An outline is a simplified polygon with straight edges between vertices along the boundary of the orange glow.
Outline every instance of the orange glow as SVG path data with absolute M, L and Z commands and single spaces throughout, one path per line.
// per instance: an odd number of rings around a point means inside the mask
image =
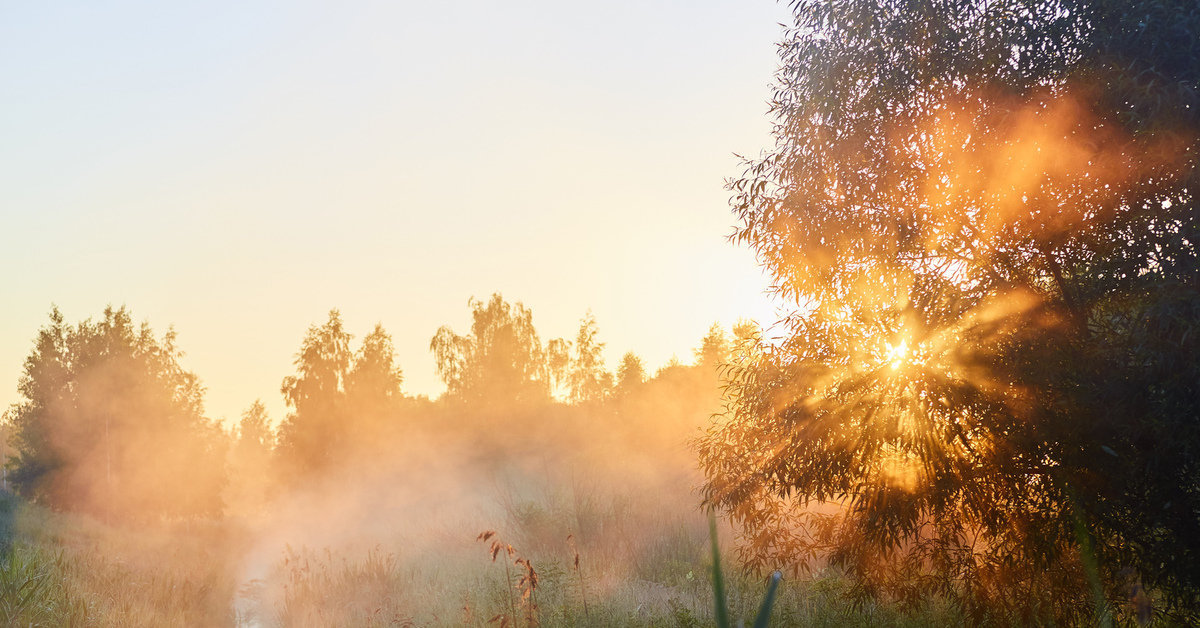
M 887 348 L 886 361 L 890 361 L 892 370 L 900 369 L 899 368 L 907 356 L 908 350 L 906 341 L 902 341 L 895 345 L 888 344 Z

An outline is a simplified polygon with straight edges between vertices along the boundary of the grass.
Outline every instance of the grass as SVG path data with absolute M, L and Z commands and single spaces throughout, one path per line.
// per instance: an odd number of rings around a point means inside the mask
M 807 581 L 772 582 L 718 566 L 725 556 L 707 551 L 706 521 L 699 515 L 649 514 L 620 497 L 592 505 L 592 538 L 580 539 L 566 530 L 580 523 L 559 510 L 572 507 L 570 500 L 523 501 L 507 525 L 535 522 L 532 528 L 503 527 L 498 538 L 514 539 L 512 556 L 503 548 L 493 563 L 489 542 L 479 543 L 472 534 L 457 544 L 422 550 L 414 544 L 360 548 L 285 548 L 264 579 L 237 583 L 236 545 L 218 524 L 136 532 L 110 528 L 87 518 L 56 514 L 7 496 L 0 500 L 0 530 L 4 535 L 4 555 L 0 565 L 0 626 L 286 626 L 532 628 L 536 626 L 578 628 L 726 628 L 745 620 L 760 628 L 770 610 L 770 626 L 956 626 L 954 614 L 933 607 L 919 615 L 906 615 L 883 605 L 853 606 L 844 595 L 844 582 L 832 571 Z M 724 589 L 728 621 L 720 621 L 714 600 L 714 586 Z M 763 599 L 773 585 L 773 603 Z M 619 526 L 623 517 L 637 524 Z
M 707 551 L 708 535 L 702 515 L 666 516 L 607 533 L 579 543 L 567 530 L 546 522 L 573 520 L 557 510 L 570 503 L 550 497 L 540 503 L 512 503 L 515 515 L 509 523 L 532 522 L 531 528 L 491 530 L 470 536 L 468 545 L 441 552 L 435 562 L 425 554 L 373 549 L 358 554 L 310 548 L 291 551 L 268 580 L 288 593 L 276 603 L 275 626 L 460 626 L 476 628 L 532 628 L 537 626 L 579 628 L 724 628 L 736 625 L 801 627 L 957 626 L 961 619 L 950 610 L 933 605 L 911 616 L 885 605 L 856 606 L 848 599 L 846 582 L 832 570 L 809 580 L 782 581 L 720 568 L 723 553 Z M 637 509 L 619 499 L 594 513 L 599 520 L 615 521 L 608 510 L 619 509 L 628 517 L 638 518 Z M 727 598 L 724 619 L 713 601 Z M 536 587 L 529 587 L 530 571 L 536 571 Z
M 63 516 L 20 503 L 15 497 L 0 496 L 0 531 L 4 533 L 3 554 L 0 558 L 0 626 L 205 626 L 236 625 L 230 603 L 233 580 L 225 574 L 223 558 L 208 548 L 213 541 L 200 532 L 191 540 L 118 531 L 84 518 Z

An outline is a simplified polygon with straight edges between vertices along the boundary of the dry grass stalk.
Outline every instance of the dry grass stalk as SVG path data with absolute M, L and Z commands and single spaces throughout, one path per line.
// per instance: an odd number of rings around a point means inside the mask
M 492 540 L 489 550 L 492 562 L 496 562 L 501 552 L 505 552 L 508 558 L 513 559 L 512 565 L 522 568 L 515 587 L 521 594 L 521 600 L 525 610 L 527 627 L 532 628 L 538 626 L 537 615 L 536 591 L 539 582 L 538 575 L 530 560 L 520 556 L 512 546 L 500 540 L 495 531 L 487 530 L 477 536 L 477 541 L 485 542 Z M 512 576 L 509 561 L 504 561 L 506 572 L 506 590 L 509 596 L 510 616 L 496 615 L 488 623 L 500 621 L 500 628 L 506 628 L 511 618 L 517 617 L 515 600 L 512 593 Z
M 578 550 L 574 541 L 574 534 L 567 536 L 567 541 L 571 548 L 574 555 L 573 565 L 573 569 L 578 577 L 580 596 L 586 620 L 591 618 L 588 609 L 586 593 L 586 587 L 583 575 L 580 566 L 580 555 Z

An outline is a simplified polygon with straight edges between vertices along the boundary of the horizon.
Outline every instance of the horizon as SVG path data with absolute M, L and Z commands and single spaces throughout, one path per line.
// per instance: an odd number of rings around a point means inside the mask
M 106 305 L 123 306 L 160 335 L 173 326 L 187 367 L 204 381 L 207 415 L 228 424 L 260 397 L 276 424 L 286 413 L 279 389 L 306 330 L 336 307 L 357 339 L 379 322 L 393 335 L 406 394 L 437 396 L 445 389 L 436 376 L 428 341 L 442 324 L 461 332 L 469 323 L 467 300 L 499 293 L 530 308 L 542 338 L 572 337 L 588 309 L 596 316 L 608 369 L 628 350 L 639 354 L 652 372 L 675 356 L 686 361 L 712 322 L 728 327 L 741 317 L 773 323 L 766 279 L 751 252 L 725 241 L 734 224 L 723 180 L 740 172 L 738 154 L 752 156 L 768 145 L 771 123 L 766 114 L 780 28 L 790 13 L 777 3 L 621 3 L 595 7 L 565 7 L 542 1 L 501 8 L 481 2 L 459 7 L 287 6 L 265 1 L 246 4 L 11 6 L 0 14 L 0 135 L 0 208 L 7 224 L 0 260 L 11 269 L 0 286 L 11 302 L 0 319 L 0 406 L 20 401 L 15 387 L 33 340 L 54 303 L 71 323 L 98 316 Z

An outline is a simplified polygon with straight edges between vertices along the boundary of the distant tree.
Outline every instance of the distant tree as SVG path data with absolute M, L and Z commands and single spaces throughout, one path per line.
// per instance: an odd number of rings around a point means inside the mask
M 373 446 L 396 419 L 403 399 L 401 369 L 396 365 L 393 342 L 380 323 L 365 337 L 357 352 L 351 350 L 352 337 L 345 329 L 338 310 L 333 309 L 324 325 L 310 327 L 295 360 L 297 374 L 283 379 L 282 391 L 291 411 L 280 426 L 278 447 L 281 460 L 295 470 L 318 470 L 367 446 Z
M 625 394 L 645 382 L 647 375 L 645 370 L 644 363 L 636 354 L 630 351 L 623 356 L 617 372 L 617 377 L 616 390 L 621 394 Z
M 728 361 L 731 349 L 730 341 L 720 323 L 713 323 L 702 340 L 701 346 L 693 351 L 697 365 L 715 368 Z
M 556 392 L 567 384 L 571 363 L 571 342 L 560 338 L 555 338 L 547 343 L 547 363 L 551 381 L 551 386 Z
M 441 327 L 431 341 L 430 348 L 434 354 L 438 373 L 447 386 L 447 396 L 453 400 L 480 405 L 507 406 L 548 401 L 550 390 L 550 376 L 545 352 L 532 321 L 532 312 L 519 302 L 511 306 L 498 292 L 486 303 L 472 298 L 469 302 L 472 312 L 472 327 L 469 335 L 456 335 L 449 326 Z
M 181 368 L 173 329 L 158 339 L 146 323 L 135 327 L 127 309 L 107 307 L 100 320 L 69 325 L 56 307 L 50 312 L 50 324 L 40 330 L 18 386 L 22 399 L 8 413 L 14 431 L 11 444 L 17 453 L 9 459 L 10 483 L 20 494 L 51 507 L 125 520 L 219 514 L 220 494 L 225 478 L 226 435 L 203 414 L 203 389 L 197 376 Z
M 733 344 L 736 345 L 748 342 L 755 344 L 760 340 L 761 330 L 757 322 L 745 319 L 739 319 L 734 325 L 732 329 L 733 335 Z
M 13 436 L 12 417 L 11 407 L 0 414 L 0 473 L 2 473 L 2 479 L 0 479 L 0 490 L 9 491 L 9 469 L 7 464 L 9 460 L 9 455 L 11 451 L 9 443 Z
M 401 386 L 403 379 L 401 370 L 395 363 L 395 352 L 392 338 L 383 328 L 381 324 L 377 324 L 372 332 L 365 337 L 346 379 L 346 391 L 352 406 L 371 411 L 377 411 L 393 405 L 402 398 Z
M 377 324 L 372 332 L 365 337 L 346 379 L 346 396 L 352 439 L 356 447 L 368 446 L 373 442 L 379 444 L 385 441 L 386 430 L 393 427 L 401 411 L 401 404 L 405 398 L 400 387 L 403 381 L 401 369 L 396 364 L 393 341 L 381 324 Z
M 288 464 L 298 469 L 318 469 L 328 464 L 333 454 L 345 444 L 347 428 L 346 382 L 351 366 L 350 334 L 346 332 L 338 309 L 332 309 L 325 325 L 310 327 L 295 358 L 296 375 L 288 376 L 283 380 L 281 391 L 290 410 L 279 428 L 279 453 Z
M 673 356 L 655 372 L 655 378 L 660 377 L 669 372 L 687 368 L 679 359 L 677 355 L 671 355 Z
M 275 445 L 275 435 L 269 423 L 269 418 L 265 407 L 261 400 L 256 400 L 243 414 L 239 421 L 235 449 L 239 458 L 250 459 L 254 458 L 265 459 L 269 457 Z
M 729 361 L 737 363 L 741 363 L 754 359 L 758 356 L 762 339 L 762 331 L 757 322 L 750 320 L 740 319 L 733 325 Z
M 227 512 L 251 511 L 262 507 L 268 486 L 274 480 L 272 462 L 276 438 L 274 431 L 271 427 L 266 409 L 261 400 L 256 400 L 242 415 L 237 426 L 236 437 L 230 456 L 229 467 L 230 480 L 224 498 Z
M 582 320 L 574 344 L 575 356 L 570 368 L 569 379 L 571 391 L 570 400 L 575 403 L 582 403 L 600 401 L 610 393 L 613 384 L 612 374 L 604 368 L 602 352 L 605 344 L 597 341 L 598 325 L 590 310 Z
M 862 594 L 892 595 L 915 605 L 935 591 L 961 605 L 975 623 L 1070 624 L 1094 620 L 1091 591 L 1102 588 L 1114 610 L 1122 608 L 1125 585 L 1136 580 L 1155 591 L 1163 610 L 1193 624 L 1200 604 L 1200 343 L 1200 276 L 1197 198 L 1200 128 L 1200 4 L 1189 1 L 940 2 L 903 3 L 856 0 L 791 2 L 797 18 L 783 45 L 775 103 L 776 146 L 730 185 L 741 224 L 735 239 L 753 246 L 796 311 L 779 324 L 787 334 L 732 372 L 733 411 L 701 442 L 707 503 L 726 510 L 745 530 L 744 558 L 762 569 L 825 556 L 846 570 Z

